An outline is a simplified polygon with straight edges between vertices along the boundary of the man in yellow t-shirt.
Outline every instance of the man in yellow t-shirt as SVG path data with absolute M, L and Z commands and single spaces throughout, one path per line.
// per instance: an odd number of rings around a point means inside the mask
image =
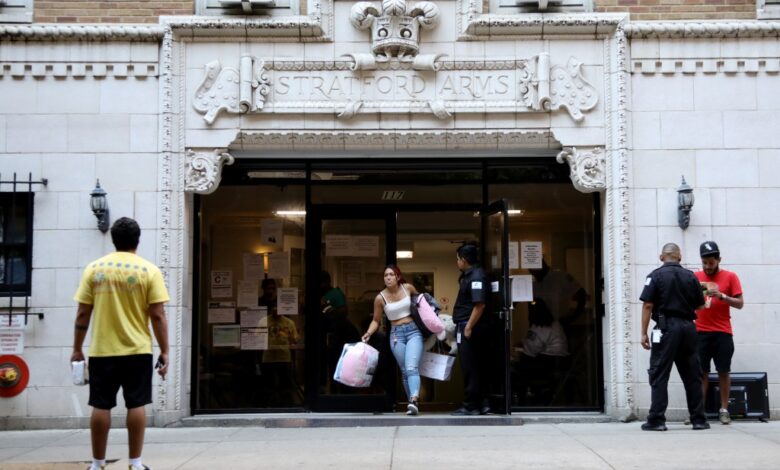
M 149 327 L 150 320 L 161 351 L 156 367 L 163 379 L 167 373 L 168 355 L 167 321 L 163 305 L 169 298 L 160 270 L 152 263 L 136 255 L 141 230 L 135 220 L 124 217 L 117 220 L 111 227 L 112 241 L 117 251 L 92 262 L 86 267 L 74 298 L 78 303 L 73 350 L 71 361 L 84 361 L 82 346 L 92 319 L 92 332 L 89 350 L 90 388 L 89 405 L 93 407 L 90 423 L 93 455 L 92 470 L 97 470 L 105 466 L 105 457 L 111 418 L 110 411 L 116 404 L 116 396 L 121 386 L 127 410 L 127 421 L 130 470 L 150 469 L 141 462 L 145 425 L 145 405 L 152 402 L 152 342 Z

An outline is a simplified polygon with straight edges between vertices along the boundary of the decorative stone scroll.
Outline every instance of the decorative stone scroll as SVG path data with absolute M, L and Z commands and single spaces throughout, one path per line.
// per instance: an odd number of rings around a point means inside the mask
M 575 146 L 569 149 L 565 149 L 557 155 L 556 160 L 560 163 L 568 163 L 570 167 L 570 178 L 575 188 L 579 191 L 585 193 L 589 193 L 604 190 L 606 187 L 606 161 L 603 149 L 599 147 L 593 148 L 591 151 L 579 152 Z
M 571 56 L 565 66 L 551 64 L 549 53 L 542 53 L 529 59 L 503 58 L 473 58 L 449 60 L 438 54 L 420 54 L 413 58 L 400 60 L 396 57 L 379 62 L 372 54 L 346 54 L 342 60 L 330 61 L 276 60 L 265 62 L 258 58 L 242 57 L 239 70 L 229 68 L 221 69 L 217 60 L 208 64 L 203 82 L 195 93 L 193 105 L 210 125 L 221 110 L 230 113 L 253 113 L 336 114 L 339 118 L 347 119 L 359 114 L 385 113 L 390 114 L 432 114 L 441 119 L 450 119 L 454 114 L 475 113 L 502 113 L 547 112 L 565 109 L 575 121 L 584 120 L 584 113 L 594 108 L 598 101 L 598 91 L 583 77 L 581 61 Z
M 209 194 L 215 191 L 218 187 L 220 182 L 223 165 L 231 165 L 234 161 L 234 157 L 222 149 L 218 149 L 199 151 L 188 149 L 185 158 L 185 178 L 184 191 L 200 194 Z
M 204 119 L 208 124 L 212 124 L 220 111 L 224 110 L 228 112 L 240 114 L 259 111 L 263 109 L 266 98 L 270 91 L 270 82 L 264 71 L 264 61 L 250 56 L 241 56 L 239 70 L 228 67 L 222 68 L 219 60 L 215 60 L 205 65 L 205 74 L 200 86 L 196 89 L 193 105 L 196 110 L 205 114 Z

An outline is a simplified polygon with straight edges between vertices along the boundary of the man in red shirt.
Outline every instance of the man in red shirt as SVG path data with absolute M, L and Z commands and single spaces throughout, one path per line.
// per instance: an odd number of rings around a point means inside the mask
M 722 424 L 729 424 L 731 420 L 728 410 L 731 360 L 734 352 L 733 333 L 730 320 L 730 308 L 742 309 L 744 303 L 741 286 L 738 276 L 734 273 L 720 268 L 720 250 L 714 241 L 706 241 L 700 245 L 700 254 L 702 262 L 702 270 L 695 273 L 696 277 L 706 288 L 706 307 L 697 311 L 696 327 L 698 334 L 698 350 L 703 373 L 703 392 L 706 400 L 710 362 L 714 361 L 719 378 L 720 390 L 720 402 L 719 419 Z

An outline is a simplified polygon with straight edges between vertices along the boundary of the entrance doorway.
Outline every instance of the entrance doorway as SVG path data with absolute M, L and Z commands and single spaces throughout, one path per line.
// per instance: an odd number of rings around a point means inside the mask
M 380 352 L 380 364 L 371 387 L 363 389 L 348 388 L 333 380 L 333 371 L 344 344 L 358 341 L 370 322 L 374 298 L 383 286 L 382 273 L 386 264 L 396 264 L 418 291 L 431 293 L 442 306 L 442 315 L 451 315 L 459 284 L 454 250 L 465 240 L 478 240 L 484 269 L 492 276 L 494 294 L 484 321 L 490 322 L 491 348 L 485 367 L 494 412 L 533 410 L 601 410 L 600 291 L 596 289 L 600 268 L 598 249 L 598 198 L 576 192 L 570 184 L 566 167 L 544 159 L 458 161 L 451 170 L 441 171 L 441 163 L 397 160 L 390 164 L 348 161 L 276 162 L 272 165 L 240 160 L 226 170 L 221 187 L 214 194 L 198 198 L 200 225 L 196 241 L 200 284 L 195 291 L 194 374 L 193 412 L 306 410 L 323 411 L 386 412 L 404 407 L 405 400 L 398 369 L 385 336 L 376 333 L 371 342 Z M 421 400 L 423 412 L 447 411 L 459 407 L 463 397 L 462 377 L 457 361 L 448 382 L 423 378 Z M 548 315 L 565 335 L 563 355 L 551 358 L 526 346 L 530 332 L 551 326 L 531 324 L 536 305 L 548 304 Z M 263 344 L 264 325 L 250 331 L 241 320 L 257 318 L 253 311 L 262 308 L 282 334 Z M 256 304 L 246 295 L 255 283 L 258 297 L 263 297 L 269 282 L 290 296 L 283 310 L 272 295 Z M 232 290 L 225 301 L 215 298 L 214 273 L 232 272 Z M 544 298 L 519 300 L 511 295 L 517 278 Z M 546 269 L 534 269 L 523 250 L 528 243 Z M 285 364 L 267 364 L 268 358 L 284 360 Z M 450 345 L 434 345 L 446 355 Z M 219 309 L 236 308 L 232 317 Z M 249 269 L 256 278 L 246 283 Z M 491 207 L 490 201 L 506 201 Z M 245 292 L 240 300 L 239 284 Z

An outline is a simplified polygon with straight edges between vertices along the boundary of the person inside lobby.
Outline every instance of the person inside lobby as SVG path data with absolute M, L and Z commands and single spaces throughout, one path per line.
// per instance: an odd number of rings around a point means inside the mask
M 521 406 L 532 405 L 547 406 L 552 405 L 564 385 L 565 375 L 571 364 L 567 338 L 562 326 L 553 316 L 545 301 L 537 296 L 528 306 L 529 329 L 523 340 L 520 357 L 512 363 L 512 369 L 513 391 L 517 394 L 516 405 Z

